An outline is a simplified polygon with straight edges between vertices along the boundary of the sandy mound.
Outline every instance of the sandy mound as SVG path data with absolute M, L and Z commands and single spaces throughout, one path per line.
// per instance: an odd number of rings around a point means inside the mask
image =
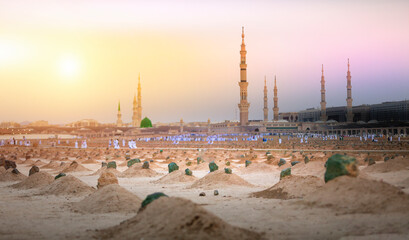
M 272 187 L 262 191 L 253 193 L 252 196 L 257 197 L 269 198 L 280 199 L 286 199 L 301 198 L 315 191 L 321 187 L 325 184 L 324 180 L 314 176 L 297 176 L 291 175 L 284 178 Z
M 49 185 L 46 186 L 41 189 L 41 194 L 60 195 L 73 195 L 78 196 L 87 195 L 95 191 L 96 190 L 89 186 L 88 185 L 77 178 L 71 175 L 66 175 L 68 176 L 61 177 L 56 180 Z
M 139 213 L 134 217 L 121 223 L 120 225 L 103 230 L 97 238 L 110 239 L 227 239 L 235 240 L 238 239 L 253 239 L 251 240 L 262 239 L 258 233 L 232 226 L 206 210 L 200 206 L 188 200 L 180 198 L 172 198 L 162 197 L 149 204 L 146 209 Z
M 84 164 L 98 164 L 99 162 L 94 159 L 88 159 L 86 160 L 81 162 Z
M 388 233 L 380 233 L 378 234 L 373 234 L 361 236 L 357 235 L 349 236 L 344 236 L 338 239 L 341 240 L 405 240 L 409 239 L 409 234 Z
M 19 189 L 26 189 L 39 188 L 50 184 L 54 181 L 54 177 L 52 176 L 48 173 L 40 171 L 26 178 L 22 181 L 19 183 L 12 185 L 11 187 Z
M 53 170 L 61 172 L 62 171 L 68 167 L 70 165 L 66 162 L 60 162 L 60 165 L 55 169 Z M 52 161 L 54 161 L 53 159 Z
M 40 160 L 38 160 L 34 162 L 35 163 L 31 165 L 33 166 L 38 166 L 39 167 L 45 164 L 45 163 Z
M 151 169 L 143 169 L 141 165 L 135 165 L 135 164 L 120 174 L 119 175 L 118 177 L 126 178 L 139 177 L 154 177 L 160 175 L 160 174 L 155 171 Z
M 150 162 L 149 167 L 152 169 L 158 169 L 162 170 L 168 167 L 166 166 L 162 166 L 154 162 Z
M 306 164 L 303 162 L 301 162 L 297 164 L 292 167 L 291 171 L 293 175 L 308 176 L 315 176 L 320 178 L 324 178 L 325 173 L 326 169 L 324 165 L 325 165 L 325 162 L 319 161 L 311 161 Z
M 123 188 L 117 184 L 112 184 L 107 186 L 106 186 L 99 189 L 81 201 L 73 204 L 73 210 L 89 213 L 101 213 L 120 212 L 127 213 L 132 212 L 136 212 L 140 208 L 142 200 L 127 190 Z
M 279 172 L 280 171 L 283 170 L 287 168 L 291 168 L 292 166 L 290 161 L 289 160 L 285 160 L 288 161 L 283 165 L 278 167 Z
M 116 162 L 118 167 L 126 167 L 127 165 L 127 161 L 125 161 L 117 160 Z
M 231 174 L 227 174 L 222 170 L 218 170 L 208 174 L 204 177 L 198 180 L 194 183 L 192 184 L 191 188 L 207 188 L 222 187 L 226 187 L 234 185 L 249 187 L 254 186 L 237 175 L 233 173 Z
M 117 175 L 117 177 L 121 175 L 121 172 L 116 169 L 112 168 L 102 167 L 95 172 L 89 175 L 90 176 L 99 176 L 103 173 L 101 172 L 107 171 L 112 172 L 116 177 Z
M 189 168 L 190 169 L 193 171 L 198 171 L 205 170 L 209 171 L 209 163 L 205 163 L 207 162 L 204 163 L 200 163 L 198 166 L 196 163 L 192 163 L 191 167 L 190 165 Z
M 115 174 L 109 171 L 103 171 L 97 181 L 97 187 L 98 189 L 111 184 L 119 184 L 118 180 Z
M 409 158 L 400 158 L 396 159 L 391 159 L 386 162 L 378 163 L 375 164 L 367 167 L 362 170 L 362 172 L 369 173 L 382 173 L 396 171 L 407 170 L 409 167 Z
M 20 164 L 29 165 L 30 165 L 30 166 L 34 164 L 35 164 L 35 160 L 34 162 L 32 159 L 28 159 L 24 161 Z
M 196 179 L 199 179 L 194 176 L 190 176 L 186 175 L 184 170 L 176 170 L 166 175 L 155 181 L 154 182 L 154 183 L 163 184 L 172 184 L 177 183 L 192 182 L 198 180 Z
M 65 173 L 72 172 L 76 172 L 91 171 L 91 170 L 83 166 L 75 161 L 73 162 L 67 167 L 63 170 L 61 171 Z
M 398 181 L 398 186 L 405 188 L 409 188 L 409 177 L 408 177 L 403 180 L 399 182 Z
M 20 173 L 18 174 L 11 173 L 13 169 L 4 170 L 6 169 L 2 167 L 0 167 L 0 182 L 4 182 L 21 181 L 28 177 Z
M 304 200 L 318 206 L 328 207 L 346 213 L 370 213 L 393 212 L 409 212 L 409 195 L 405 194 L 398 188 L 386 183 L 362 178 L 357 178 L 346 176 L 342 176 L 330 181 L 315 192 L 307 195 Z
M 51 160 L 49 163 L 41 167 L 43 169 L 56 169 L 60 167 L 60 163 Z
M 240 173 L 268 173 L 273 172 L 278 170 L 274 167 L 265 163 L 251 163 L 249 166 L 242 169 L 240 169 Z

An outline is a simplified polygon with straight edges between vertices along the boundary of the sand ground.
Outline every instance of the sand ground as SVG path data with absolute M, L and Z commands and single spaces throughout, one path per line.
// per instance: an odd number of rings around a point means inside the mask
M 250 187 L 238 186 L 220 186 L 212 189 L 190 188 L 191 182 L 172 184 L 159 184 L 153 182 L 168 173 L 166 159 L 160 160 L 158 156 L 154 170 L 164 175 L 153 177 L 118 178 L 120 185 L 142 199 L 154 192 L 163 192 L 170 196 L 186 198 L 200 205 L 229 224 L 262 233 L 266 239 L 409 239 L 409 212 L 356 213 L 350 214 L 341 213 L 332 208 L 320 207 L 306 203 L 303 199 L 294 199 L 286 200 L 250 197 L 251 193 L 267 189 L 278 182 L 281 168 L 271 163 L 273 169 L 266 171 L 256 171 L 246 172 L 243 161 L 234 154 L 221 150 L 211 152 L 215 155 L 206 159 L 229 159 L 232 163 L 233 172 L 254 186 Z M 135 213 L 86 214 L 73 211 L 71 207 L 72 203 L 79 201 L 85 197 L 67 196 L 40 195 L 38 189 L 18 190 L 10 187 L 14 182 L 0 182 L 0 239 L 89 239 L 95 237 L 97 230 L 117 225 L 121 222 L 135 215 Z M 383 181 L 400 188 L 408 195 L 409 187 L 408 183 L 409 169 L 404 168 L 398 171 L 364 173 L 371 179 Z M 101 168 L 101 162 L 105 161 L 102 153 L 99 157 L 92 157 L 98 162 L 91 164 L 81 164 L 91 171 L 69 173 L 92 187 L 96 187 L 99 175 L 89 175 Z M 180 150 L 173 150 L 165 155 L 172 156 L 176 160 L 182 159 L 181 169 L 186 169 L 183 163 L 187 157 L 196 165 L 195 161 L 197 153 Z M 206 166 L 203 170 L 194 170 L 193 175 L 199 179 L 208 174 L 209 170 Z M 152 157 L 153 150 L 146 149 L 136 151 L 136 156 Z M 23 164 L 18 164 L 19 171 L 27 176 L 31 166 Z M 258 158 L 252 162 L 262 162 L 266 161 L 264 153 L 258 153 Z M 277 158 L 284 157 L 289 161 L 290 157 L 282 153 L 273 153 Z M 299 175 L 308 175 L 308 169 L 294 171 Z M 59 171 L 39 168 L 43 171 L 50 172 L 54 177 Z M 47 163 L 51 160 L 34 156 L 33 161 L 40 160 Z M 313 169 L 314 175 L 321 176 L 320 169 Z M 127 169 L 126 165 L 118 167 L 119 172 Z M 220 191 L 218 196 L 213 195 L 214 189 Z M 206 192 L 206 197 L 200 197 L 199 192 Z M 67 162 L 71 161 L 76 158 L 70 157 Z M 225 168 L 223 164 L 219 164 L 221 169 Z M 91 155 L 89 150 L 84 155 Z M 361 171 L 367 166 L 360 166 Z

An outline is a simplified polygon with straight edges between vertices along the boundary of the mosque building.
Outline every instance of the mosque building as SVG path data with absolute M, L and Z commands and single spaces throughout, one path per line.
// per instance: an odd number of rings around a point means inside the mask
M 347 61 L 346 87 L 347 91 L 346 106 L 334 107 L 327 108 L 324 69 L 323 64 L 321 71 L 321 94 L 320 109 L 312 108 L 297 112 L 280 113 L 278 105 L 278 95 L 277 80 L 274 76 L 273 121 L 268 121 L 268 98 L 267 81 L 265 76 L 264 81 L 264 95 L 263 120 L 249 120 L 249 111 L 250 103 L 247 101 L 248 95 L 247 89 L 248 85 L 247 77 L 246 46 L 244 42 L 244 28 L 242 28 L 242 41 L 240 53 L 241 60 L 240 63 L 240 80 L 239 84 L 240 90 L 240 102 L 238 105 L 240 112 L 240 120 L 238 124 L 234 122 L 228 121 L 212 124 L 212 129 L 223 131 L 251 131 L 282 132 L 296 132 L 309 127 L 303 127 L 303 122 L 305 126 L 313 123 L 320 126 L 316 128 L 328 128 L 328 123 L 333 127 L 335 123 L 339 125 L 352 124 L 358 122 L 363 123 L 378 121 L 409 121 L 409 101 L 387 102 L 380 104 L 353 106 L 351 73 L 349 58 Z
M 349 58 L 347 62 L 346 88 L 347 90 L 346 106 L 332 107 L 327 108 L 326 95 L 326 83 L 324 75 L 324 67 L 322 64 L 321 71 L 320 91 L 321 99 L 319 109 L 312 108 L 296 112 L 279 112 L 277 78 L 274 76 L 273 118 L 269 120 L 267 77 L 264 78 L 264 92 L 263 120 L 249 120 L 249 111 L 250 105 L 248 98 L 247 64 L 246 59 L 247 52 L 244 37 L 244 27 L 242 27 L 240 55 L 240 64 L 239 99 L 238 108 L 240 112 L 239 122 L 227 120 L 223 122 L 201 122 L 196 124 L 186 123 L 182 120 L 176 124 L 181 132 L 187 131 L 228 132 L 255 132 L 292 133 L 308 130 L 319 130 L 328 131 L 329 128 L 333 129 L 339 127 L 352 125 L 358 122 L 370 123 L 376 121 L 409 121 L 409 101 L 389 102 L 379 104 L 367 105 L 353 106 L 351 72 Z M 118 103 L 117 127 L 140 127 L 142 113 L 140 76 L 138 76 L 138 88 L 133 100 L 133 112 L 131 124 L 123 124 L 121 118 L 120 106 Z M 166 127 L 159 124 L 158 127 Z M 168 127 L 172 124 L 164 124 Z M 335 130 L 339 132 L 343 132 L 343 130 Z

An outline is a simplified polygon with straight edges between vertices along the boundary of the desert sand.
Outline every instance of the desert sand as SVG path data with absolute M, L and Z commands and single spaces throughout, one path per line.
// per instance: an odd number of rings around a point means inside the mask
M 63 147 L 59 148 L 0 147 L 0 156 L 5 159 L 15 161 L 20 173 L 16 174 L 0 165 L 0 239 L 212 239 L 409 239 L 409 152 L 399 146 L 360 145 L 361 151 L 357 145 L 334 142 L 330 144 L 316 140 L 308 145 L 276 149 L 247 148 L 243 146 L 219 146 L 205 149 L 200 146 L 185 146 L 178 148 L 164 144 L 157 146 L 144 146 L 131 150 L 125 149 L 115 150 L 100 146 L 93 146 L 86 150 Z M 325 161 L 335 153 L 347 154 L 357 159 L 359 173 L 358 177 L 342 176 L 324 183 Z M 98 178 L 103 171 L 110 171 L 117 177 L 118 183 L 97 189 Z M 164 192 L 168 197 L 159 198 L 138 213 L 142 201 L 153 192 Z M 126 154 L 132 158 L 138 158 L 142 161 L 128 168 Z M 171 162 L 176 162 L 180 169 L 169 174 L 167 166 Z M 289 167 L 293 174 L 280 180 L 280 171 Z M 219 170 L 210 173 L 208 165 L 212 160 L 219 166 Z M 28 176 L 29 170 L 35 164 L 41 171 Z M 105 163 L 116 160 L 117 168 L 106 168 Z M 150 169 L 142 169 L 143 161 L 150 161 Z M 192 176 L 184 175 L 186 167 L 192 170 Z M 277 166 L 281 157 L 287 161 L 283 166 Z M 372 158 L 376 163 L 368 167 L 368 158 Z M 224 172 L 226 166 L 232 170 L 232 175 Z M 67 175 L 54 179 L 60 172 Z M 204 161 L 197 165 L 197 157 Z M 245 160 L 252 162 L 245 168 Z M 303 162 L 307 156 L 310 162 Z M 199 196 L 203 191 L 206 196 Z M 291 166 L 294 161 L 300 162 Z M 218 189 L 218 195 L 213 194 Z

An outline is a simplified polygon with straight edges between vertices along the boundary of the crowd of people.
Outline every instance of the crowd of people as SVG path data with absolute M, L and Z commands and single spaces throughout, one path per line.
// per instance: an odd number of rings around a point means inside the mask
M 198 133 L 185 133 L 187 134 L 170 135 L 147 137 L 142 137 L 131 139 L 109 139 L 108 148 L 120 149 L 122 148 L 137 149 L 137 142 L 159 142 L 178 145 L 182 143 L 195 142 L 202 144 L 209 144 L 209 145 L 226 142 L 256 142 L 260 140 L 264 143 L 271 142 L 278 138 L 278 144 L 282 144 L 284 139 L 288 141 L 296 139 L 302 144 L 308 144 L 308 140 L 311 138 L 316 139 L 322 139 L 323 141 L 334 140 L 344 141 L 345 136 L 334 134 L 330 135 L 313 133 L 283 133 L 279 134 L 265 133 L 236 133 L 214 134 L 210 135 Z M 371 134 L 358 135 L 348 136 L 350 138 L 359 138 L 360 142 L 365 142 L 369 141 L 374 142 L 378 142 L 378 139 L 383 139 L 386 137 L 387 142 L 401 141 L 401 136 L 395 137 Z M 12 145 L 17 146 L 32 146 L 32 142 L 24 137 L 20 140 L 13 138 L 6 140 L 0 140 L 0 146 Z M 53 147 L 63 144 L 69 146 L 70 140 L 53 139 L 53 140 L 47 142 Z M 88 148 L 87 140 L 83 139 L 80 141 L 75 139 L 74 147 L 84 149 Z M 40 146 L 42 142 L 41 138 L 38 142 Z

